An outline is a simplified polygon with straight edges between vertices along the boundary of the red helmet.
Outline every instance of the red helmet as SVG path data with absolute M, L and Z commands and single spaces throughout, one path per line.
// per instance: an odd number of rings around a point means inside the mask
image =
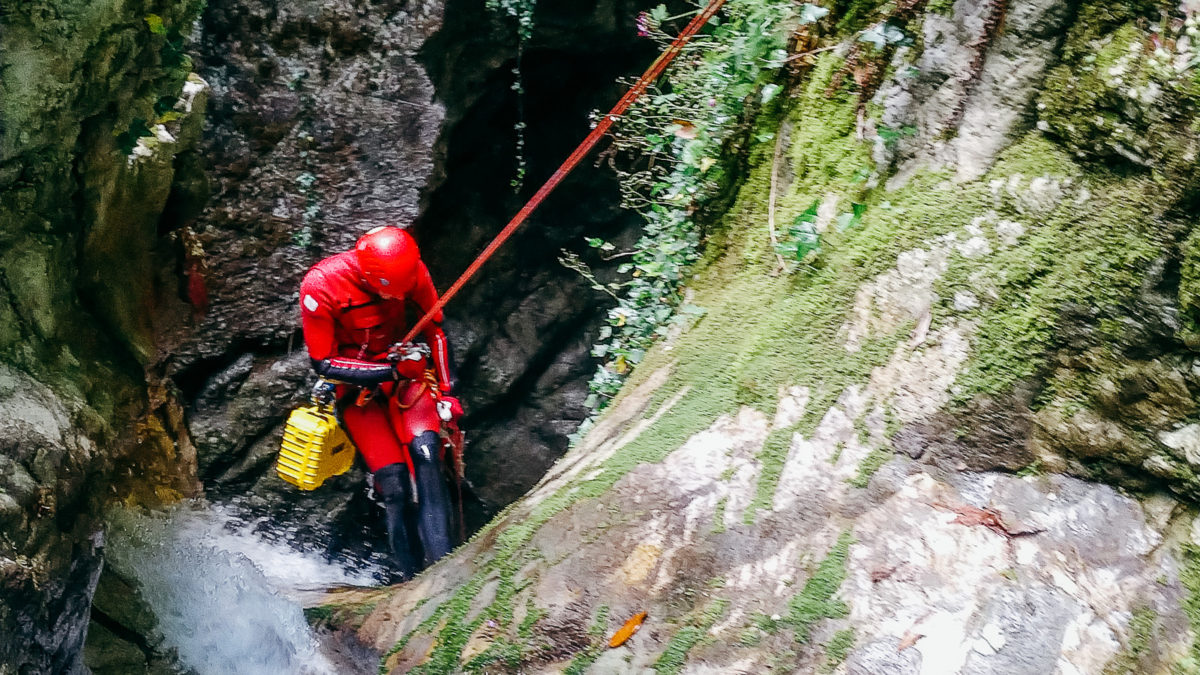
M 420 255 L 416 242 L 404 229 L 392 226 L 380 226 L 369 231 L 357 241 L 355 248 L 356 257 L 362 274 L 368 285 L 378 293 L 389 296 L 401 296 L 407 293 L 415 284 L 420 263 Z

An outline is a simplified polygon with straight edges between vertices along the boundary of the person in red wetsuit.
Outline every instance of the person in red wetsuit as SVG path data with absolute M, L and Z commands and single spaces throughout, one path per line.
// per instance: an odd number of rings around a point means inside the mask
M 442 314 L 438 311 L 423 333 L 428 349 L 395 345 L 406 333 L 405 307 L 411 300 L 425 313 L 439 298 L 413 237 L 399 227 L 381 226 L 360 237 L 353 250 L 331 256 L 312 266 L 301 283 L 300 298 L 303 334 L 315 370 L 322 377 L 338 384 L 334 392 L 343 426 L 373 474 L 375 491 L 385 506 L 389 545 L 400 573 L 408 578 L 451 550 L 450 497 L 441 467 L 442 443 L 438 433 L 443 421 L 462 415 L 462 407 L 453 395 L 447 339 L 440 325 Z M 411 548 L 405 513 L 414 500 L 417 505 L 417 533 L 423 549 L 421 565 Z M 431 360 L 433 377 L 427 372 Z

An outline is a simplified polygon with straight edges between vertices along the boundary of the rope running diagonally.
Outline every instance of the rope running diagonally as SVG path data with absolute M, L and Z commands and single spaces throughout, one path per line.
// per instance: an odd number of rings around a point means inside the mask
M 688 42 L 716 13 L 727 0 L 712 0 L 706 8 L 685 27 L 667 49 L 665 49 L 635 84 L 600 121 L 592 131 L 462 274 L 413 327 L 401 342 L 409 343 L 467 282 L 594 147 L 608 130 L 628 108 L 662 73 Z

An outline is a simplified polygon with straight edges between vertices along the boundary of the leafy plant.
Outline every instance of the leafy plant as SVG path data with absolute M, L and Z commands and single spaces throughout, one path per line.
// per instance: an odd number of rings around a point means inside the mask
M 820 235 L 816 228 L 816 223 L 820 204 L 820 200 L 813 202 L 811 206 L 795 218 L 788 231 L 786 236 L 777 247 L 778 252 L 785 257 L 801 261 L 805 259 L 809 254 L 820 250 Z
M 524 118 L 524 87 L 522 63 L 525 46 L 531 37 L 534 25 L 534 12 L 537 0 L 486 0 L 485 6 L 490 11 L 508 16 L 515 20 L 517 29 L 516 62 L 512 69 L 514 80 L 511 89 L 517 94 L 517 120 L 514 124 L 516 167 L 514 178 L 509 183 L 515 192 L 523 186 L 527 168 L 527 160 L 525 155 L 526 139 L 525 131 L 527 127 Z
M 902 127 L 898 129 L 894 129 L 885 125 L 880 125 L 876 131 L 877 135 L 887 148 L 891 148 L 895 146 L 900 139 L 917 135 L 917 128 L 910 126 Z
M 704 311 L 684 304 L 681 289 L 691 265 L 700 258 L 701 234 L 694 216 L 698 208 L 718 194 L 726 177 L 722 151 L 734 134 L 738 121 L 758 106 L 769 105 L 780 97 L 783 87 L 770 81 L 787 59 L 786 40 L 797 23 L 813 23 L 829 11 L 810 2 L 799 6 L 767 0 L 730 0 L 721 19 L 714 18 L 708 30 L 696 36 L 662 79 L 631 107 L 612 136 L 622 188 L 622 206 L 640 212 L 646 221 L 642 237 L 631 250 L 618 251 L 612 243 L 590 238 L 588 244 L 609 258 L 628 257 L 617 269 L 619 280 L 602 285 L 578 258 L 564 257 L 564 262 L 617 299 L 592 354 L 604 360 L 591 381 L 588 405 L 599 408 L 618 391 L 624 378 L 654 340 L 667 334 L 672 321 L 686 321 Z M 671 22 L 689 15 L 670 17 L 664 4 L 638 15 L 638 31 L 665 46 L 673 39 Z
M 860 33 L 857 41 L 871 44 L 877 49 L 882 49 L 886 46 L 903 42 L 906 38 L 905 33 L 899 28 L 885 21 L 877 24 Z

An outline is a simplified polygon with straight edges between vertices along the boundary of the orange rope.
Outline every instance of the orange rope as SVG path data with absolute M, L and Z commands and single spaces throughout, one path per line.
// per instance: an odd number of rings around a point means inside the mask
M 607 131 L 628 108 L 662 73 L 688 42 L 716 13 L 725 4 L 726 0 L 711 0 L 710 4 L 688 24 L 673 42 L 653 63 L 634 85 L 601 120 L 594 129 L 466 270 L 413 327 L 402 341 L 406 343 L 411 341 L 466 283 L 593 148 Z

